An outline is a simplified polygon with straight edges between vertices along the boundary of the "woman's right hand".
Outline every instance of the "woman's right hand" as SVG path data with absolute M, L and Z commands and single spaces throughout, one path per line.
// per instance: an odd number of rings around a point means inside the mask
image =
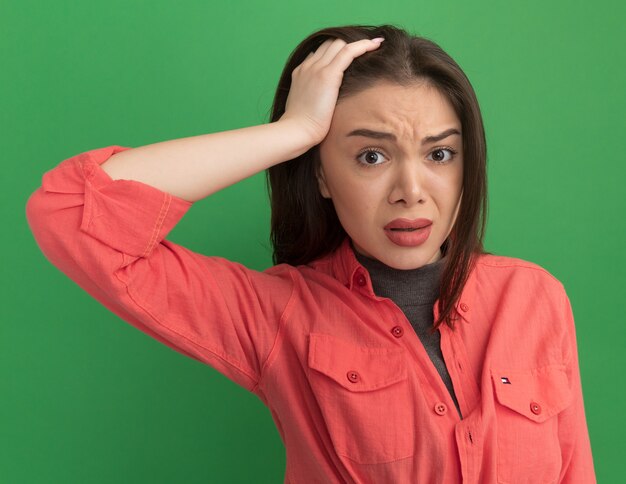
M 310 135 L 313 145 L 320 143 L 326 136 L 329 130 L 336 104 L 340 87 L 343 79 L 343 74 L 354 58 L 364 53 L 378 48 L 380 42 L 369 39 L 364 39 L 350 43 L 338 38 L 325 40 L 315 52 L 311 52 L 302 63 L 293 70 L 291 87 L 286 102 L 285 112 L 278 121 L 287 120 L 297 121 Z

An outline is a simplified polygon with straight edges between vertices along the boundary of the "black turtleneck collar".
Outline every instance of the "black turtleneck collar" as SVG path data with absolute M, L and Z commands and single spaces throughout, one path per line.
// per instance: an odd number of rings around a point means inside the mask
M 428 305 L 432 306 L 439 296 L 441 275 L 446 261 L 445 257 L 415 269 L 406 270 L 393 268 L 376 259 L 371 258 L 359 253 L 351 243 L 355 257 L 369 272 L 374 292 L 377 296 L 390 298 L 400 307 L 420 305 Z

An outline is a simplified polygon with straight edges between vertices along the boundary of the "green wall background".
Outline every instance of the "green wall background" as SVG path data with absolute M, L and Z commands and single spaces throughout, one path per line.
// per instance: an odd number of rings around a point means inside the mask
M 624 2 L 543 1 L 386 1 L 249 2 L 165 1 L 52 2 L 3 0 L 0 5 L 0 132 L 3 162 L 2 217 L 4 221 L 0 350 L 0 476 L 3 483 L 131 483 L 282 482 L 285 464 L 284 449 L 269 412 L 258 399 L 211 368 L 176 353 L 128 325 L 97 303 L 42 256 L 25 221 L 25 203 L 45 172 L 73 154 L 114 144 L 135 147 L 160 141 L 264 123 L 268 118 L 274 88 L 287 57 L 299 41 L 315 30 L 329 25 L 394 23 L 436 41 L 456 59 L 476 87 L 487 130 L 490 202 L 486 248 L 494 253 L 527 259 L 545 267 L 564 283 L 571 300 L 577 325 L 581 368 L 589 428 L 599 482 L 619 482 L 624 451 L 624 327 L 620 311 L 624 301 L 624 121 Z M 197 203 L 167 238 L 198 252 L 226 257 L 261 271 L 270 265 L 269 212 L 263 174 L 258 174 Z

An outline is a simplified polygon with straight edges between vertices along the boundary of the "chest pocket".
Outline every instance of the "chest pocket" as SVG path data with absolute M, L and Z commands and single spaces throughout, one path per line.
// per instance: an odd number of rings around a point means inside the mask
M 387 462 L 412 456 L 414 452 L 413 415 L 407 372 L 407 362 L 404 349 L 395 347 L 373 347 L 360 345 L 325 334 L 311 333 L 309 337 L 308 359 L 310 384 L 314 392 L 337 454 L 361 464 L 374 464 Z
M 498 451 L 498 483 L 531 483 L 536 484 L 557 483 L 561 467 L 561 451 L 558 436 L 558 414 L 570 405 L 572 397 L 564 365 L 558 365 L 524 370 L 492 370 L 491 374 L 497 401 L 496 407 Z

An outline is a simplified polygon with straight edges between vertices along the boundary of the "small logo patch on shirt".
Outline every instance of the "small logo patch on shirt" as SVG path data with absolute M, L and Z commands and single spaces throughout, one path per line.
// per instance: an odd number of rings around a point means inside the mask
M 510 380 L 506 377 L 501 377 L 501 382 L 504 384 L 511 384 Z

